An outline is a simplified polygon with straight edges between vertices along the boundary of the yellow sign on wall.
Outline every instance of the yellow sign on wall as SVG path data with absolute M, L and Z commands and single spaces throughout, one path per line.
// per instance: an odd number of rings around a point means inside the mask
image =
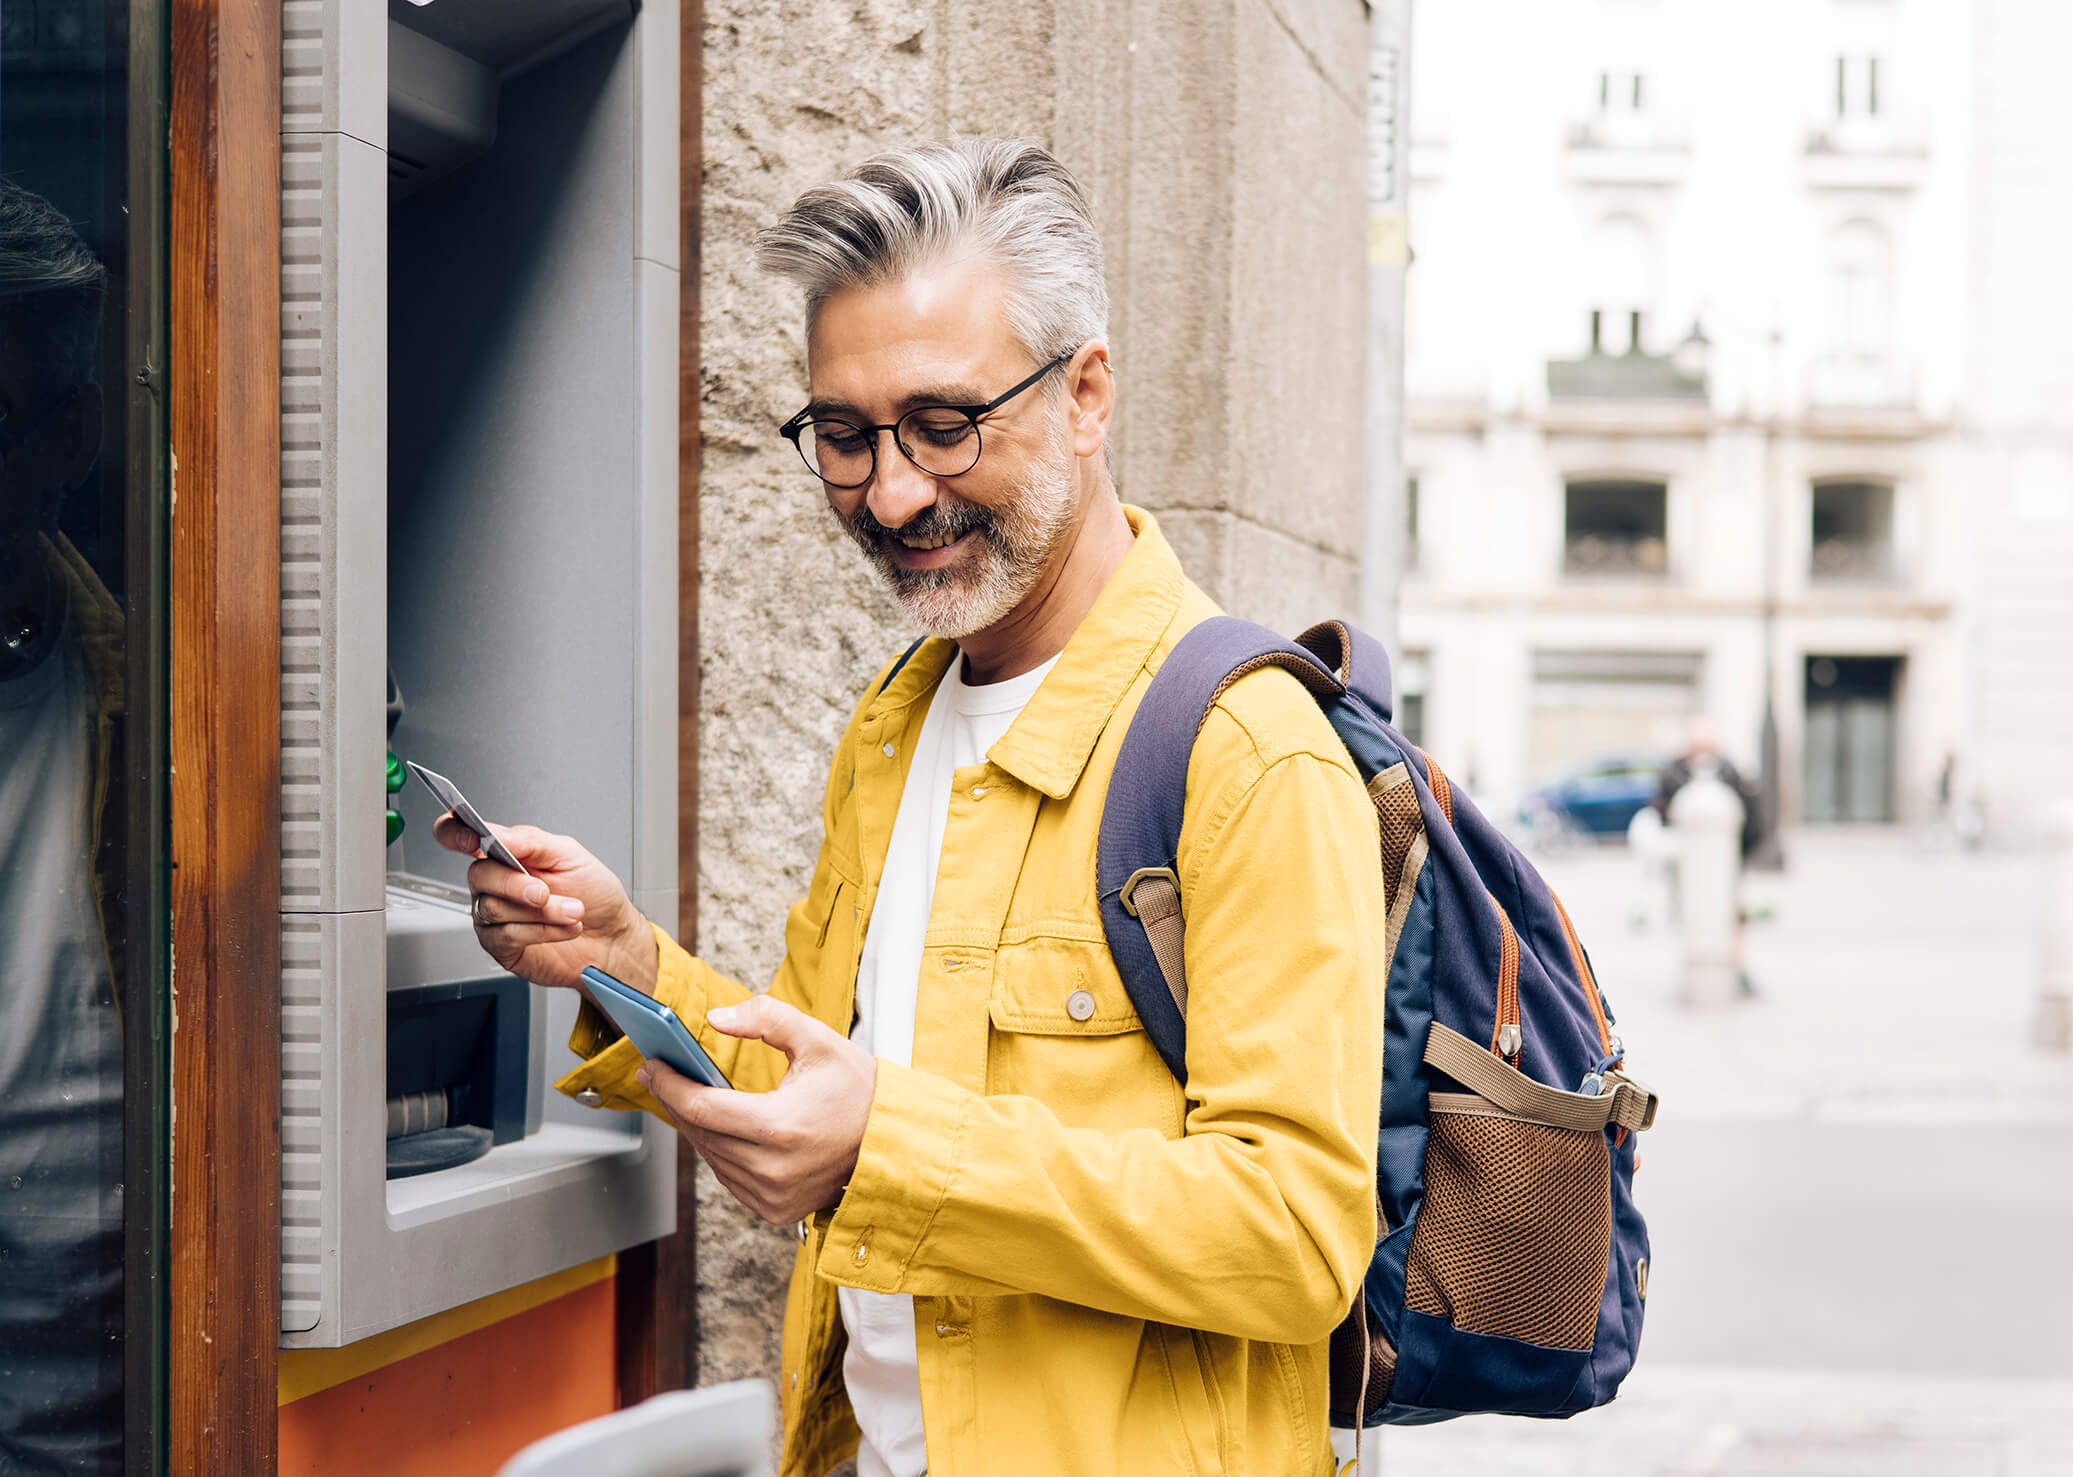
M 1368 241 L 1367 262 L 1370 267 L 1404 267 L 1409 261 L 1407 218 L 1403 211 L 1385 212 L 1371 212 L 1368 218 Z

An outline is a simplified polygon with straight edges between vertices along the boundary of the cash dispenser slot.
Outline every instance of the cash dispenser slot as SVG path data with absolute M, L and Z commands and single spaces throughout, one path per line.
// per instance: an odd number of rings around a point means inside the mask
M 507 976 L 452 984 L 426 985 L 389 990 L 387 997 L 387 1178 L 391 1180 L 456 1167 L 483 1157 L 493 1146 L 515 1142 L 525 1137 L 529 1028 L 528 986 Z

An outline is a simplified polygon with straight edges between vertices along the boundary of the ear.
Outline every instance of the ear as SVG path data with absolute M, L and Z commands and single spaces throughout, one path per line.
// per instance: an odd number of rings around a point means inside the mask
M 1107 430 L 1115 409 L 1115 383 L 1107 344 L 1096 338 L 1083 346 L 1065 368 L 1065 381 L 1069 401 L 1068 416 L 1073 453 L 1079 458 L 1096 456 L 1105 445 Z

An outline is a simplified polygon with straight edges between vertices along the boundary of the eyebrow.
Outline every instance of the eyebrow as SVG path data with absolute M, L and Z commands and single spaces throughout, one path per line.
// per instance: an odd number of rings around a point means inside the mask
M 944 384 L 925 387 L 909 394 L 895 404 L 897 411 L 902 414 L 921 407 L 933 405 L 963 406 L 984 404 L 988 397 L 966 384 Z M 809 403 L 805 412 L 810 416 L 838 415 L 862 418 L 864 413 L 853 403 L 837 399 L 819 399 Z

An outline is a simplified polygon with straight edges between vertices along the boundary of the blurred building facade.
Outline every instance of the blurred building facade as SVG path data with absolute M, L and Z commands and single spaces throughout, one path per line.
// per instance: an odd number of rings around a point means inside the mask
M 1970 689 L 1963 703 L 1976 792 L 1993 831 L 2021 835 L 2033 829 L 2047 802 L 2073 796 L 2073 272 L 2073 8 L 2059 0 L 1976 0 L 1973 170 L 1967 211 L 1973 232 L 1967 425 L 1975 457 L 1972 503 L 1978 550 L 1966 605 Z
M 2015 793 L 2049 779 L 2047 693 L 2068 689 L 2062 632 L 2073 622 L 2065 533 L 2026 532 L 2017 505 L 2049 523 L 2073 491 L 2064 430 L 2073 294 L 2050 264 L 2069 259 L 2065 174 L 2049 120 L 2068 106 L 2037 49 L 2073 35 L 2073 9 L 2041 0 L 1763 0 L 1730 8 L 1689 0 L 1463 0 L 1417 13 L 1408 348 L 1409 563 L 1401 597 L 1408 716 L 1493 803 L 1604 755 L 1676 750 L 1693 715 L 1710 717 L 1729 756 L 1754 771 L 1768 692 L 1775 710 L 1786 821 L 1911 821 L 1978 794 L 1991 820 L 2019 814 Z

